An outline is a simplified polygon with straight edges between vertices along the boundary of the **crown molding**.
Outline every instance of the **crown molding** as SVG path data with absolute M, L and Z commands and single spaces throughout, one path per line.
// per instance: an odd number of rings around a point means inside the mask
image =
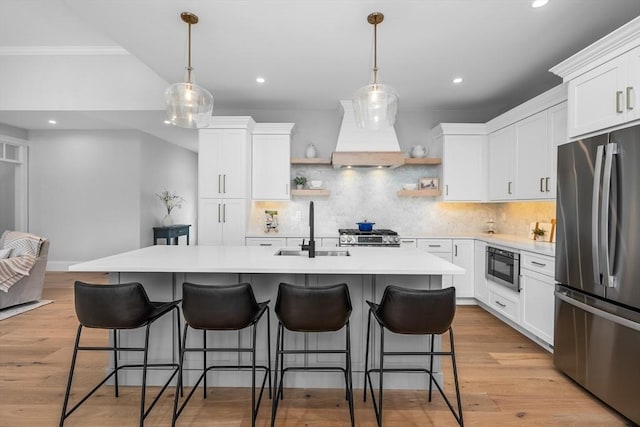
M 437 138 L 446 135 L 487 135 L 486 123 L 441 123 L 432 129 L 431 128 L 432 137 Z
M 290 134 L 295 124 L 296 123 L 256 123 L 253 130 L 253 134 L 264 134 L 262 135 L 270 134 L 279 135 L 286 134 Z
M 0 46 L 0 56 L 75 56 L 108 55 L 131 55 L 127 50 L 119 46 Z
M 640 46 L 640 17 L 637 17 L 621 27 L 588 46 L 562 62 L 551 68 L 549 71 L 563 78 L 565 82 L 574 78 L 636 47 Z

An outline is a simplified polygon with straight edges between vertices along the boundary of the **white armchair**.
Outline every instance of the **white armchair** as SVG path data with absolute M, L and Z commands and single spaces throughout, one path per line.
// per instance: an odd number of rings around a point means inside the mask
M 46 268 L 49 245 L 49 240 L 43 240 L 41 245 L 39 254 L 35 263 L 31 269 L 28 276 L 27 275 L 11 286 L 8 292 L 0 292 L 0 309 L 2 309 L 16 305 L 38 300 L 41 298 L 44 284 L 44 279 Z

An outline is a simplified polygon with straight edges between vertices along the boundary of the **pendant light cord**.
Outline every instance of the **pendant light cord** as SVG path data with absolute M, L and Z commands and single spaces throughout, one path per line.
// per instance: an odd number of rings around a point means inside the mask
M 188 21 L 188 58 L 187 75 L 187 79 L 188 83 L 192 83 L 192 71 L 193 69 L 191 63 L 191 28 L 192 24 Z
M 377 75 L 378 71 L 377 60 L 377 22 L 376 22 L 372 25 L 374 25 L 374 57 L 373 78 L 373 84 L 377 84 Z

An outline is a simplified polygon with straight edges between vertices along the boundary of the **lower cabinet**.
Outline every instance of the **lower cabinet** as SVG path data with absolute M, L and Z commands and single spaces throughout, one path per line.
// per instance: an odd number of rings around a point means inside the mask
M 506 287 L 488 280 L 488 286 L 489 290 L 488 295 L 488 306 L 506 318 L 518 324 L 520 323 L 520 294 Z
M 245 241 L 246 246 L 255 246 L 278 247 L 282 247 L 286 246 L 286 238 L 276 237 L 253 238 L 247 237 Z
M 486 265 L 486 251 L 487 243 L 480 241 L 475 241 L 474 249 L 475 253 L 474 262 L 474 295 L 477 300 L 486 304 L 489 302 L 489 290 L 485 273 Z
M 202 198 L 199 201 L 198 218 L 198 245 L 245 245 L 246 200 L 242 199 L 216 199 Z
M 456 298 L 474 298 L 474 239 L 417 239 L 416 246 L 430 253 L 465 269 L 465 274 L 452 276 L 448 275 L 443 276 L 442 283 L 443 287 L 455 286 L 456 290 Z
M 523 297 L 522 326 L 529 331 L 547 343 L 553 346 L 554 326 L 554 296 L 555 284 L 553 275 L 554 267 L 554 258 L 523 252 L 521 268 L 521 285 Z

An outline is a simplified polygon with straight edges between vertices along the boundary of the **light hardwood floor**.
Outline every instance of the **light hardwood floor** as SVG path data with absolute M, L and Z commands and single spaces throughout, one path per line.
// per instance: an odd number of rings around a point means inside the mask
M 554 369 L 551 355 L 477 306 L 458 307 L 454 327 L 465 424 L 469 426 L 626 426 L 625 420 Z M 56 302 L 26 313 L 0 322 L 0 426 L 56 426 L 58 422 L 77 324 L 74 311 L 72 284 L 74 279 L 103 284 L 108 278 L 103 274 L 47 273 L 44 297 Z M 348 426 L 348 411 L 342 390 L 307 389 L 303 390 L 288 390 L 278 412 L 277 426 Z M 205 401 L 198 392 L 178 421 L 179 426 L 250 426 L 249 389 L 213 388 Z M 437 393 L 432 403 L 427 402 L 425 391 L 389 391 L 385 393 L 384 425 L 389 427 L 412 426 L 451 426 L 458 425 Z M 119 398 L 113 398 L 112 387 L 104 387 L 67 420 L 66 426 L 137 426 L 139 388 L 125 388 Z M 99 380 L 106 364 L 106 356 L 80 354 L 74 387 L 85 390 Z M 174 389 L 169 389 L 149 417 L 147 426 L 170 426 Z M 375 426 L 375 419 L 370 401 L 362 403 L 362 389 L 355 390 L 356 422 L 358 426 Z M 258 426 L 269 426 L 270 402 L 267 398 L 260 409 Z M 86 342 L 101 345 L 106 342 L 106 332 L 90 331 Z

